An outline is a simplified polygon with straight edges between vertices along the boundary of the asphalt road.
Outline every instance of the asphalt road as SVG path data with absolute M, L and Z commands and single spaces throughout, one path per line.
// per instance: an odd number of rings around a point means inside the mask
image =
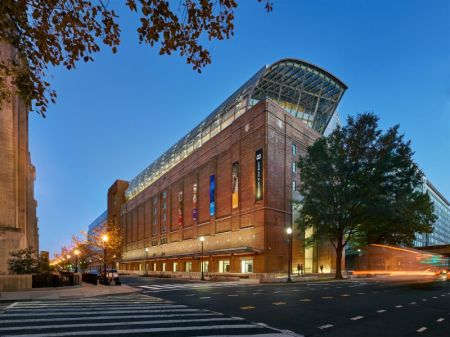
M 259 322 L 281 329 L 286 329 L 305 336 L 356 336 L 360 337 L 381 336 L 427 336 L 446 337 L 450 336 L 450 282 L 443 281 L 435 282 L 377 282 L 353 281 L 260 285 L 239 285 L 225 282 L 219 283 L 136 277 L 123 277 L 122 281 L 129 285 L 143 287 L 144 293 L 198 308 L 202 308 L 223 313 L 229 316 L 244 318 L 252 322 Z

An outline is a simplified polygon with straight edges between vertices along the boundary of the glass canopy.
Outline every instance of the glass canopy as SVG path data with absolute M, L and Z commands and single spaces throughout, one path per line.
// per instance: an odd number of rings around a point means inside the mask
M 306 125 L 323 134 L 343 94 L 347 88 L 345 84 L 328 72 L 318 67 L 303 61 L 295 59 L 283 59 L 261 69 L 208 116 L 196 127 L 140 173 L 132 179 L 126 192 L 127 200 L 131 199 L 185 158 L 232 123 L 247 110 L 261 101 L 267 98 L 276 102 L 289 113 L 303 121 Z

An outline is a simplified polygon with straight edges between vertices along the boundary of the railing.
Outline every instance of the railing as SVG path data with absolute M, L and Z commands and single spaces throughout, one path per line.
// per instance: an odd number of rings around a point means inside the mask
M 72 273 L 62 273 L 60 274 L 36 274 L 32 275 L 32 288 L 55 287 L 59 287 L 79 285 L 81 283 L 81 279 L 80 274 Z

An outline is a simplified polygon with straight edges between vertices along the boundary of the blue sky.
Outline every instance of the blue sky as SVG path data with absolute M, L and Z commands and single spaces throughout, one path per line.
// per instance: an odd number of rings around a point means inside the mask
M 212 56 L 212 63 L 199 75 L 179 55 L 159 56 L 158 50 L 137 43 L 136 16 L 120 8 L 122 28 L 122 43 L 116 56 L 104 47 L 95 57 L 95 63 L 81 64 L 72 72 L 59 67 L 51 71 L 51 80 L 58 93 L 58 103 L 49 107 L 46 120 L 33 113 L 30 119 L 30 144 L 32 160 L 37 169 L 36 194 L 38 205 L 41 250 L 57 251 L 61 245 L 70 243 L 70 236 L 84 230 L 106 207 L 107 188 L 117 179 L 131 179 L 191 129 L 252 75 L 264 65 L 286 57 L 300 58 L 324 68 L 340 78 L 349 87 L 338 109 L 342 118 L 371 110 L 380 116 L 382 128 L 400 124 L 402 133 L 412 141 L 416 161 L 436 187 L 450 199 L 450 2 L 445 0 L 366 1 L 362 0 L 335 1 L 331 0 L 274 0 L 274 11 L 268 14 L 256 0 L 241 0 L 236 13 L 235 35 L 231 40 L 208 43 Z

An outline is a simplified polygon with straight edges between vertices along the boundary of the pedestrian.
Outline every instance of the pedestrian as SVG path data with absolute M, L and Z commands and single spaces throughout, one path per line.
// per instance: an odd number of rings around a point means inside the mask
M 323 273 L 323 265 L 320 266 L 321 273 Z
M 301 263 L 300 268 L 300 273 L 303 274 L 303 266 Z
M 299 263 L 297 266 L 298 276 L 300 276 L 300 269 L 301 271 L 300 267 L 301 268 Z

